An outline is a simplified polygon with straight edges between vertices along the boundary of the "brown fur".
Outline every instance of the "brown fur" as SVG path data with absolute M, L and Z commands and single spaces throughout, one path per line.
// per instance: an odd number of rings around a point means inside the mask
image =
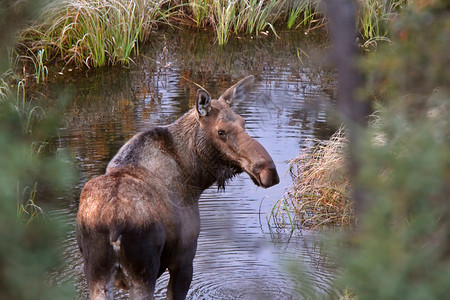
M 131 297 L 135 299 L 152 299 L 156 278 L 169 268 L 170 276 L 167 298 L 172 299 L 185 299 L 192 277 L 192 262 L 195 255 L 200 223 L 198 208 L 198 199 L 203 191 L 215 182 L 221 187 L 236 174 L 246 171 L 257 185 L 267 188 L 279 182 L 276 168 L 270 156 L 262 146 L 245 132 L 243 119 L 230 109 L 231 100 L 243 98 L 253 82 L 253 77 L 247 77 L 230 88 L 217 100 L 211 100 L 206 91 L 199 91 L 197 105 L 174 123 L 164 127 L 157 127 L 136 135 L 123 146 L 109 164 L 105 174 L 89 181 L 81 193 L 79 211 L 77 217 L 77 240 L 84 259 L 86 276 L 92 299 L 112 299 L 113 281 L 121 288 L 129 288 Z

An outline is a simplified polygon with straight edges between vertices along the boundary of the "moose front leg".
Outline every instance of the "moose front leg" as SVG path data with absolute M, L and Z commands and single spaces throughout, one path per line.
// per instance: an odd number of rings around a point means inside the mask
M 191 260 L 189 263 L 180 264 L 173 268 L 169 268 L 170 278 L 168 286 L 167 295 L 167 299 L 174 300 L 185 299 L 191 283 L 193 274 L 193 265 Z

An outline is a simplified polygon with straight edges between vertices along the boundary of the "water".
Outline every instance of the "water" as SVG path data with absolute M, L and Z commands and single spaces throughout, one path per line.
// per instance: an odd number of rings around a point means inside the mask
M 331 285 L 335 268 L 326 255 L 317 233 L 299 230 L 291 234 L 285 230 L 277 230 L 267 225 L 267 217 L 273 205 L 291 184 L 287 160 L 294 158 L 301 149 L 312 144 L 311 138 L 327 138 L 333 130 L 330 120 L 334 74 L 312 64 L 313 56 L 324 46 L 320 38 L 304 37 L 301 33 L 285 34 L 280 40 L 270 37 L 244 41 L 234 38 L 226 48 L 219 49 L 211 43 L 211 36 L 203 33 L 182 32 L 174 33 L 166 32 L 160 34 L 130 69 L 114 68 L 87 72 L 75 71 L 54 79 L 48 91 L 49 99 L 62 86 L 70 86 L 74 99 L 64 112 L 64 124 L 60 130 L 59 147 L 69 148 L 80 172 L 79 183 L 54 203 L 59 208 L 52 212 L 52 216 L 61 220 L 73 228 L 81 189 L 90 178 L 103 174 L 107 164 L 124 142 L 136 133 L 154 125 L 168 124 L 186 112 L 193 103 L 197 87 L 194 82 L 206 88 L 214 98 L 238 80 L 249 74 L 256 75 L 255 87 L 250 98 L 235 104 L 234 110 L 246 119 L 247 132 L 265 147 L 275 161 L 280 177 L 280 184 L 266 190 L 256 187 L 247 175 L 243 174 L 232 180 L 223 193 L 213 186 L 204 192 L 200 200 L 201 230 L 194 266 L 194 275 L 188 299 L 294 299 L 309 298 L 311 294 L 336 296 L 338 292 Z M 63 249 L 66 259 L 66 265 L 49 275 L 54 282 L 75 281 L 79 299 L 87 299 L 88 295 L 82 271 L 82 262 L 72 229 L 64 240 Z M 167 272 L 158 280 L 155 299 L 164 299 L 168 276 Z M 127 298 L 124 292 L 116 292 L 116 298 Z

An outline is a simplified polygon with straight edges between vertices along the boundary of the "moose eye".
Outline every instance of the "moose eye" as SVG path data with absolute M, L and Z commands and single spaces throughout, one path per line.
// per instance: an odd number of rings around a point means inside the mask
M 224 137 L 226 134 L 224 130 L 218 130 L 218 134 L 219 136 Z

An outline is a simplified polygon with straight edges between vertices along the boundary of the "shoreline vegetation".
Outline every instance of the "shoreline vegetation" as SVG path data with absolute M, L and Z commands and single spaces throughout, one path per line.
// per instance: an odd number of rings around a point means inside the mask
M 345 131 L 342 126 L 329 140 L 321 141 L 314 141 L 315 145 L 303 150 L 301 154 L 289 161 L 289 172 L 293 182 L 291 186 L 282 198 L 276 202 L 269 216 L 269 227 L 271 219 L 276 227 L 290 227 L 293 231 L 296 227 L 314 229 L 329 226 L 345 227 L 354 224 L 353 204 L 349 196 L 350 189 L 349 176 L 347 168 L 348 162 L 348 139 Z
M 160 0 L 153 1 L 145 0 L 59 0 L 52 1 L 42 9 L 41 15 L 28 27 L 21 31 L 16 47 L 16 52 L 32 61 L 36 67 L 35 74 L 36 82 L 42 81 L 48 73 L 44 65 L 58 61 L 64 64 L 81 68 L 92 68 L 117 65 L 128 66 L 139 53 L 140 45 L 151 40 L 151 35 L 156 34 L 158 26 L 180 27 L 184 26 L 212 31 L 219 46 L 226 44 L 231 35 L 252 37 L 272 34 L 277 35 L 277 31 L 301 29 L 306 33 L 312 30 L 325 27 L 326 20 L 319 10 L 321 0 L 306 0 L 302 1 L 288 0 Z M 379 41 L 387 41 L 391 23 L 405 4 L 406 0 L 387 1 L 377 0 L 358 0 L 358 21 L 362 45 L 365 49 L 374 48 Z
M 448 67 L 449 7 L 438 1 L 432 5 L 425 6 L 417 5 L 410 8 L 396 21 L 392 44 L 378 52 L 371 53 L 360 60 L 359 65 L 367 81 L 358 94 L 361 99 L 370 100 L 377 112 L 375 117 L 369 117 L 368 127 L 362 134 L 357 158 L 364 168 L 356 183 L 366 188 L 368 202 L 365 214 L 356 216 L 352 210 L 351 189 L 347 167 L 348 139 L 342 127 L 328 141 L 318 142 L 290 161 L 290 172 L 293 182 L 284 196 L 276 202 L 267 221 L 277 228 L 297 228 L 311 229 L 335 227 L 346 229 L 370 226 L 371 234 L 383 236 L 383 229 L 399 226 L 406 232 L 413 235 L 424 229 L 425 240 L 434 234 L 428 227 L 448 228 L 448 218 L 444 216 L 450 209 L 447 201 L 449 169 L 448 119 L 449 75 L 444 69 Z M 448 249 L 448 238 L 443 238 L 434 249 Z M 395 243 L 397 231 L 386 239 L 387 243 Z

